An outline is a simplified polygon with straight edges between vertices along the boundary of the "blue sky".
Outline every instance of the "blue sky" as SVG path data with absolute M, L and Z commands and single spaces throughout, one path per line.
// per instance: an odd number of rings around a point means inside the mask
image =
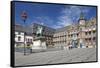
M 25 25 L 31 25 L 33 23 L 41 23 L 46 26 L 48 26 L 54 28 L 59 28 L 69 25 L 77 23 L 81 12 L 85 13 L 84 14 L 85 19 L 89 20 L 90 19 L 94 17 L 96 17 L 96 7 L 91 7 L 87 6 L 89 7 L 84 6 L 80 6 L 64 5 L 46 4 L 32 3 L 28 3 L 16 2 L 15 5 L 15 22 L 18 24 Z M 27 20 L 26 20 L 25 24 L 23 22 L 21 18 L 21 13 L 24 11 L 26 11 L 28 16 Z

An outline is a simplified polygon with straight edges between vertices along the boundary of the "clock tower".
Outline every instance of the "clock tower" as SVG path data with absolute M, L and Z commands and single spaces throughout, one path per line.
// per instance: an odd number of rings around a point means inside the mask
M 79 30 L 82 31 L 84 31 L 86 22 L 86 18 L 85 20 L 84 15 L 82 11 L 80 14 L 80 16 L 78 22 L 79 26 Z
M 84 33 L 85 28 L 85 25 L 86 21 L 84 17 L 84 15 L 81 11 L 80 16 L 78 21 L 79 25 L 79 37 L 80 35 L 79 42 L 79 48 L 83 48 L 84 46 L 85 40 L 84 36 L 85 38 L 85 31 Z
M 79 21 L 79 25 L 85 25 L 86 20 L 85 20 L 83 12 L 82 13 L 81 11 L 80 16 L 78 23 Z

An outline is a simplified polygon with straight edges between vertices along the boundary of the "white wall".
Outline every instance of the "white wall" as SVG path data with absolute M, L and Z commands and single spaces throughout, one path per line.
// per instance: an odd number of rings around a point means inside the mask
M 19 32 L 16 31 L 15 34 L 15 41 L 17 42 L 24 42 L 24 38 L 26 43 L 27 41 L 28 43 L 28 38 L 30 41 L 30 38 L 33 42 L 33 37 L 31 36 L 25 35 L 24 36 L 24 32 L 20 32 L 20 35 Z M 19 36 L 21 38 L 20 41 L 18 39 Z M 25 36 L 25 38 L 23 37 Z M 26 39 L 27 39 L 27 40 L 26 41 Z
M 15 41 L 17 42 L 24 42 L 24 33 L 22 32 L 21 31 L 19 35 L 18 32 L 15 32 Z M 20 41 L 18 39 L 19 36 L 21 38 Z
M 0 68 L 10 68 L 10 0 L 0 0 Z M 77 64 L 73 64 L 59 65 L 46 66 L 42 66 L 34 67 L 35 68 L 100 68 L 100 62 L 96 63 L 91 63 Z M 98 9 L 99 11 L 97 12 L 100 12 L 100 6 L 99 3 L 100 5 L 100 0 L 34 0 L 35 1 L 44 1 L 48 2 L 46 1 L 51 2 L 56 2 L 60 3 L 60 2 L 64 3 L 79 4 L 88 4 L 93 5 L 91 4 L 98 5 L 99 6 Z M 99 22 L 98 27 L 98 33 L 99 31 L 98 36 L 98 40 L 100 41 L 100 22 L 99 24 L 100 20 L 100 13 L 98 13 L 99 20 L 98 24 Z M 99 50 L 99 56 L 98 54 L 99 58 L 99 62 L 100 60 L 100 49 Z M 100 48 L 100 47 L 100 43 L 98 43 L 98 48 Z M 24 68 L 28 68 L 29 67 L 22 67 Z M 31 67 L 30 68 L 34 68 L 32 67 Z M 32 0 L 30 0 L 32 1 L 34 1 Z

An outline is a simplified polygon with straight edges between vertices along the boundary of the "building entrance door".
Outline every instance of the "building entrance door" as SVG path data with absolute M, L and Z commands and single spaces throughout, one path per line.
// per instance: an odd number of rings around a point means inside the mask
M 78 46 L 78 41 L 77 40 L 73 40 L 72 42 L 72 46 L 73 48 L 77 48 Z

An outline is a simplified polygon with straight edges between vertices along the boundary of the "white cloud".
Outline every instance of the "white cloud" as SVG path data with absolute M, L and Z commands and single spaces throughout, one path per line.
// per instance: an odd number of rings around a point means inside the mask
M 73 22 L 69 16 L 65 15 L 59 17 L 59 21 L 56 23 L 60 23 L 58 24 L 62 26 L 69 25 Z
M 42 23 L 47 26 L 55 28 L 59 28 L 70 25 L 76 23 L 76 21 L 78 21 L 81 11 L 82 12 L 85 14 L 89 14 L 87 13 L 91 10 L 88 10 L 92 8 L 91 7 L 79 6 L 67 6 L 69 5 L 65 6 L 65 8 L 62 8 L 62 9 L 57 19 L 58 21 L 57 22 L 53 19 L 52 19 L 48 16 L 40 16 L 36 17 L 35 22 L 36 20 L 39 24 L 39 22 Z
M 39 16 L 34 18 L 36 19 L 32 21 L 34 22 L 45 25 L 46 26 L 52 27 L 52 25 L 54 22 L 50 17 L 46 16 Z
M 75 21 L 76 20 L 78 20 L 81 12 L 85 13 L 85 14 L 89 12 L 90 11 L 86 8 L 88 7 L 80 6 L 65 6 L 65 8 L 63 8 L 61 12 L 61 16 L 58 17 L 58 22 L 56 22 L 60 25 L 62 26 L 60 27 L 64 26 L 62 27 L 73 24 Z

